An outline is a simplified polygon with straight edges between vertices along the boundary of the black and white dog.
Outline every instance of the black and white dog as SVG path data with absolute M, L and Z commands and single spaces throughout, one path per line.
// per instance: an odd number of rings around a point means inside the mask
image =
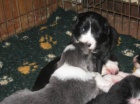
M 97 80 L 101 81 L 100 80 L 100 76 L 98 73 L 94 72 L 94 65 L 92 61 L 92 54 L 87 45 L 82 43 L 75 43 L 69 45 L 65 48 L 61 57 L 60 61 L 57 62 L 58 67 L 51 76 L 50 79 L 49 83 L 43 88 L 41 90 L 35 91 L 31 91 L 26 89 L 24 90 L 18 91 L 10 96 L 5 98 L 0 104 L 84 104 L 93 99 L 99 94 L 101 90 L 105 90 L 104 89 L 100 89 L 100 83 L 97 83 Z M 105 83 L 105 87 L 107 84 L 108 83 Z
M 94 99 L 93 99 L 88 103 L 86 104 L 140 104 L 140 78 L 135 76 L 128 76 L 124 78 L 124 79 L 117 83 L 113 85 L 110 89 L 108 93 L 104 93 L 100 94 Z
M 93 56 L 93 60 L 96 65 L 94 66 L 96 67 L 94 71 L 101 73 L 104 75 L 107 74 L 115 74 L 117 73 L 119 69 L 118 66 L 118 62 L 117 62 L 115 57 L 111 54 L 112 49 L 113 50 L 117 43 L 118 38 L 118 34 L 114 28 L 109 25 L 108 21 L 104 17 L 97 13 L 93 12 L 86 12 L 78 15 L 76 20 L 74 23 L 72 33 L 73 31 L 73 36 L 72 43 L 79 42 L 81 42 L 87 44 L 92 52 Z M 57 58 L 53 60 L 55 61 L 50 62 L 46 67 L 42 69 L 33 87 L 33 92 L 42 88 L 48 83 L 50 76 L 52 73 L 57 67 L 58 66 L 56 64 L 59 59 L 60 61 L 60 57 Z
M 101 71 L 103 75 L 107 73 L 114 74 L 118 72 L 119 68 L 118 69 L 118 64 L 115 58 L 115 60 L 114 61 L 115 56 L 114 58 L 110 52 L 114 49 L 114 48 L 117 44 L 118 36 L 118 34 L 114 28 L 109 25 L 108 21 L 104 17 L 97 13 L 93 12 L 85 12 L 87 13 L 82 13 L 77 16 L 77 20 L 76 20 L 74 25 L 73 28 L 73 37 L 74 41 L 85 43 L 89 45 L 89 49 L 93 51 L 93 57 L 95 57 L 96 63 L 97 64 L 96 67 L 97 71 L 101 73 Z M 101 70 L 105 68 L 108 70 Z
M 115 81 L 115 84 L 111 87 L 107 93 L 106 92 L 102 92 L 102 94 L 98 94 L 96 98 L 91 100 L 88 104 L 140 104 L 140 55 L 138 55 L 133 58 L 133 62 L 136 69 L 133 73 L 127 73 L 119 71 L 117 75 L 108 75 L 110 74 L 103 76 L 104 79 L 114 83 Z M 109 79 L 106 78 L 108 77 Z

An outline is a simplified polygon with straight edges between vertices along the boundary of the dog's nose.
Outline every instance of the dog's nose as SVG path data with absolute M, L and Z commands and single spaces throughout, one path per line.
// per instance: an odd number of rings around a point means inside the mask
M 87 43 L 87 46 L 90 47 L 92 45 L 89 43 Z

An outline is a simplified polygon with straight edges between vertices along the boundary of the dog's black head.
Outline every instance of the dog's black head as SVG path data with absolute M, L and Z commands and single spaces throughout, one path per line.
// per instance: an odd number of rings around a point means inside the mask
M 113 27 L 111 27 L 106 18 L 97 13 L 93 12 L 86 12 L 78 15 L 76 21 L 74 22 L 73 29 L 73 38 L 74 42 L 79 42 L 86 43 L 88 45 L 89 49 L 93 51 L 93 60 L 96 64 L 96 70 L 99 72 L 101 72 L 103 64 L 105 64 L 109 58 L 110 56 L 110 52 L 117 44 L 118 37 L 118 33 L 116 31 Z
M 115 38 L 117 38 L 117 34 L 115 30 L 111 27 L 106 19 L 107 18 L 105 18 L 99 14 L 94 12 L 84 12 L 86 13 L 82 13 L 77 16 L 77 20 L 75 22 L 73 26 L 73 33 L 74 41 L 79 41 L 83 43 L 87 43 L 89 47 L 89 49 L 93 50 L 101 48 L 102 48 L 103 50 L 104 46 L 107 51 L 112 49 L 116 43 L 117 39 Z

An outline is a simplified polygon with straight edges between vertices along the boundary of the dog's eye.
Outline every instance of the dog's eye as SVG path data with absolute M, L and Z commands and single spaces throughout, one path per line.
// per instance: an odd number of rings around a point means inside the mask
M 85 30 L 86 29 L 82 28 L 82 32 L 85 32 Z

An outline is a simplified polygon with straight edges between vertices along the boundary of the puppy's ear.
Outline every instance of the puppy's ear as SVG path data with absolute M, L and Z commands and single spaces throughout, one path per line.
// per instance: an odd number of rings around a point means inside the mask
M 73 21 L 72 26 L 72 30 L 74 30 L 76 25 L 77 25 L 79 21 L 76 16 L 76 20 Z
M 81 14 L 78 14 L 73 22 L 72 27 L 72 29 L 75 29 L 75 27 L 78 23 L 80 18 L 81 18 L 81 15 L 82 17 L 84 13 L 79 13 Z
M 83 13 L 79 13 L 77 16 L 78 19 L 85 14 Z
M 104 25 L 105 29 L 104 33 L 108 35 L 110 34 L 110 28 L 111 28 L 109 24 L 110 23 L 105 23 Z

